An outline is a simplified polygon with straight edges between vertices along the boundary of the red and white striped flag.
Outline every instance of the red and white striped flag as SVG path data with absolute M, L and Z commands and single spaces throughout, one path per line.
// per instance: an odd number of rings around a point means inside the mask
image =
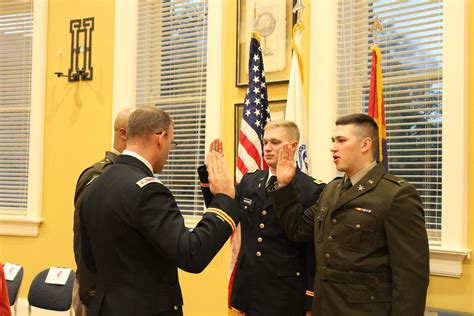
M 262 169 L 269 169 L 263 158 L 263 134 L 265 126 L 270 119 L 270 113 L 268 107 L 268 99 L 263 62 L 260 44 L 256 36 L 253 36 L 250 43 L 249 68 L 249 78 L 247 91 L 244 102 L 243 114 L 241 122 L 241 129 L 239 135 L 239 140 L 236 173 L 236 182 L 238 183 L 249 170 Z
M 268 121 L 270 121 L 270 114 L 268 106 L 268 99 L 262 52 L 258 38 L 258 35 L 254 34 L 251 39 L 248 69 L 249 78 L 247 91 L 244 102 L 243 113 L 239 138 L 236 169 L 236 182 L 239 183 L 242 178 L 249 170 L 264 169 L 269 169 L 263 158 L 263 139 L 264 129 Z M 229 274 L 230 272 L 228 304 L 230 309 L 230 299 L 232 291 L 234 273 L 240 246 L 241 236 L 240 223 L 231 238 L 231 255 L 229 265 Z

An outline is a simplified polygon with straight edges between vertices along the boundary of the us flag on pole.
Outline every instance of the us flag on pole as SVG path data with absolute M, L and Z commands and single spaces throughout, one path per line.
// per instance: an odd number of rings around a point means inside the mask
M 239 183 L 244 175 L 250 170 L 261 169 L 269 169 L 263 158 L 263 134 L 265 126 L 270 119 L 270 113 L 268 107 L 268 99 L 263 61 L 258 35 L 253 34 L 251 39 L 248 69 L 249 78 L 247 91 L 245 96 L 239 141 L 236 168 L 236 182 Z M 229 315 L 242 315 L 234 310 L 230 303 L 232 292 L 233 283 L 241 241 L 241 229 L 239 224 L 231 237 L 231 251 L 229 263 L 229 272 L 228 299 Z
M 262 169 L 269 169 L 263 158 L 263 131 L 268 121 L 270 121 L 270 113 L 268 107 L 268 99 L 264 68 L 260 44 L 256 36 L 252 36 L 250 46 L 248 69 L 249 76 L 248 87 L 244 101 L 243 114 L 241 122 L 241 129 L 239 135 L 239 141 L 237 157 L 236 176 L 236 182 L 239 183 L 242 178 L 249 170 Z

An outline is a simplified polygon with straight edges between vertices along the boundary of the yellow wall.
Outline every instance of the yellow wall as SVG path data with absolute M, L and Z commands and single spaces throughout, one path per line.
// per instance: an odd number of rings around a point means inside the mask
M 20 297 L 26 297 L 28 286 L 35 273 L 53 264 L 74 267 L 72 248 L 73 195 L 76 180 L 82 169 L 101 158 L 105 149 L 111 146 L 112 89 L 113 76 L 114 0 L 49 0 L 46 97 L 44 129 L 45 137 L 43 205 L 42 214 L 44 220 L 37 238 L 0 236 L 0 261 L 16 262 L 25 265 L 25 277 Z M 195 275 L 179 272 L 183 289 L 185 314 L 193 316 L 225 315 L 227 290 L 227 262 L 230 248 L 226 245 L 202 275 Z M 62 70 L 66 71 L 69 48 L 69 19 L 95 16 L 93 64 L 94 68 L 94 80 L 89 82 L 69 83 L 63 78 L 58 79 L 52 75 L 59 65 L 57 50 L 60 45 L 63 49 Z M 223 124 L 222 137 L 225 144 L 233 144 L 233 104 L 243 102 L 245 89 L 235 87 L 235 66 L 236 54 L 235 46 L 236 22 L 236 0 L 224 0 L 224 38 L 222 42 L 223 99 L 222 114 L 228 124 Z M 466 262 L 463 267 L 464 274 L 461 279 L 432 277 L 428 297 L 428 305 L 440 308 L 474 312 L 474 265 L 471 260 Z M 469 191 L 474 182 L 474 32 L 471 31 L 469 45 L 469 84 L 468 140 L 469 156 Z M 306 1 L 307 9 L 302 17 L 306 27 L 303 34 L 303 52 L 305 68 L 304 78 L 309 78 L 309 35 L 310 23 L 308 19 L 310 2 Z M 469 194 L 469 247 L 474 249 L 474 196 Z M 268 92 L 270 99 L 286 99 L 287 84 L 269 85 Z M 226 146 L 225 151 L 229 168 L 233 163 L 233 146 Z M 470 30 L 474 30 L 474 3 L 470 2 L 468 9 L 470 20 Z M 308 101 L 308 89 L 306 84 L 306 98 Z
M 438 277 L 431 277 L 428 295 L 428 305 L 440 308 L 447 309 L 464 311 L 474 313 L 474 263 L 472 259 L 463 263 L 463 274 L 461 278 L 457 279 Z M 474 250 L 474 196 L 473 192 L 474 188 L 474 1 L 467 1 L 467 10 L 468 30 L 470 30 L 467 40 L 467 74 L 468 78 L 467 85 L 467 97 L 468 103 L 467 108 L 468 144 L 468 164 L 467 168 L 468 176 L 468 215 L 467 219 L 468 233 L 468 248 Z
M 29 284 L 36 273 L 52 265 L 65 266 L 75 268 L 72 245 L 73 202 L 75 183 L 82 169 L 101 158 L 103 152 L 111 146 L 111 130 L 114 30 L 114 0 L 49 0 L 46 79 L 46 96 L 44 116 L 44 162 L 42 222 L 38 237 L 0 237 L 0 260 L 17 263 L 24 265 L 25 275 L 20 296 L 26 297 Z M 66 78 L 56 78 L 53 73 L 58 70 L 59 64 L 58 46 L 63 48 L 61 71 L 67 72 L 70 48 L 69 20 L 85 17 L 95 17 L 95 29 L 93 33 L 93 53 L 94 79 L 88 82 L 69 83 Z

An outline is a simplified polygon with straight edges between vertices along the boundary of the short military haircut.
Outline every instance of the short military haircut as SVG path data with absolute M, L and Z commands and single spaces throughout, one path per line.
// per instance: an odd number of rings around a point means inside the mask
M 273 120 L 267 123 L 267 124 L 264 129 L 264 132 L 271 129 L 278 128 L 283 128 L 285 131 L 289 139 L 293 141 L 299 141 L 300 135 L 299 129 L 297 125 L 293 122 L 285 119 L 281 119 L 277 120 Z
M 164 131 L 168 131 L 170 127 L 173 123 L 169 115 L 164 111 L 155 106 L 151 106 L 147 105 L 136 109 L 133 113 L 131 113 L 128 121 L 127 130 L 127 138 L 131 139 L 132 138 L 149 136 L 155 133 Z
M 335 125 L 349 125 L 351 124 L 356 126 L 360 131 L 362 137 L 370 137 L 375 145 L 378 143 L 378 127 L 375 121 L 370 116 L 360 113 L 352 114 L 341 117 L 335 121 Z

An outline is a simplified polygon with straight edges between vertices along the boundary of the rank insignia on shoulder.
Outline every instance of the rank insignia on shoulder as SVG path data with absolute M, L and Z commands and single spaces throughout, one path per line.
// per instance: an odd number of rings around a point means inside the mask
M 313 182 L 319 185 L 320 184 L 324 184 L 325 182 L 324 181 L 319 179 L 315 179 Z
M 247 173 L 254 173 L 259 169 L 255 169 L 247 171 Z
M 142 188 L 148 184 L 151 183 L 158 183 L 162 184 L 162 182 L 157 179 L 153 177 L 145 177 L 135 183 L 141 188 Z

